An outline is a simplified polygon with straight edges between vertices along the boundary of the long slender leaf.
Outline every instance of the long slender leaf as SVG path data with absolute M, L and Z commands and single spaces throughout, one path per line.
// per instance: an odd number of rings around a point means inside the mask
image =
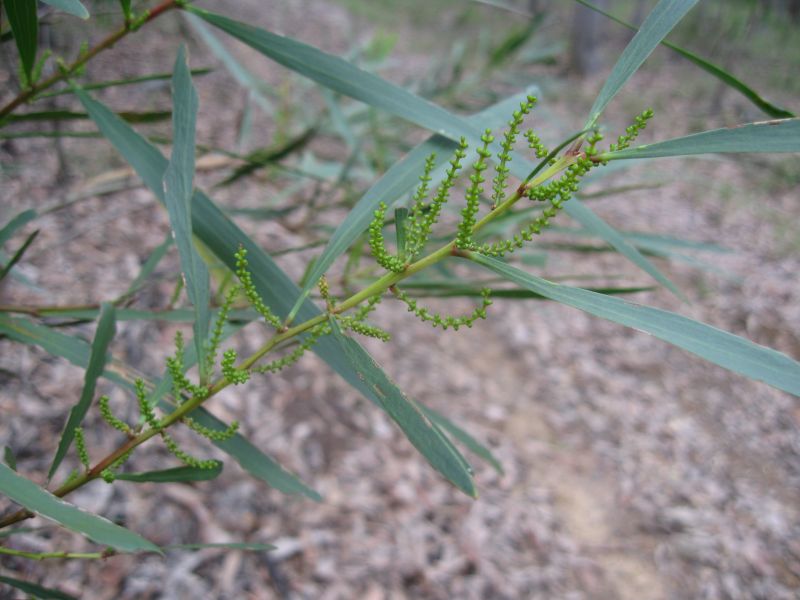
M 64 427 L 59 444 L 48 474 L 48 481 L 52 478 L 66 454 L 74 438 L 75 428 L 80 426 L 90 407 L 94 397 L 97 381 L 104 371 L 107 359 L 108 348 L 116 332 L 115 310 L 113 305 L 103 304 L 101 309 L 100 316 L 92 346 L 87 368 L 84 377 L 84 386 L 78 403 L 71 409 Z
M 3 449 L 3 460 L 11 469 L 15 471 L 17 470 L 16 459 L 15 455 L 11 447 L 6 445 Z
M 439 298 L 462 297 L 480 298 L 482 294 L 482 289 L 488 285 L 483 283 L 479 288 L 476 283 L 471 286 L 462 284 L 444 285 L 440 282 L 431 282 L 423 285 L 411 283 L 402 286 L 405 291 L 411 291 L 410 296 L 415 297 L 426 297 Z M 491 298 L 500 298 L 516 300 L 524 300 L 530 299 L 539 300 L 545 298 L 541 295 L 528 290 L 516 288 L 512 289 L 491 289 Z M 585 289 L 604 295 L 624 295 L 652 291 L 655 287 L 586 287 Z
M 99 516 L 86 512 L 46 491 L 27 479 L 19 475 L 0 462 L 0 491 L 14 501 L 27 509 L 40 515 L 51 519 L 71 530 L 86 536 L 97 543 L 112 547 L 120 551 L 128 552 L 145 551 L 162 553 L 158 547 L 135 533 Z
M 162 243 L 154 249 L 143 265 L 139 273 L 122 296 L 123 298 L 131 296 L 137 292 L 152 273 L 168 251 L 174 241 L 171 233 L 168 233 Z
M 761 381 L 800 397 L 800 364 L 784 354 L 729 333 L 671 312 L 640 305 L 581 289 L 556 284 L 535 276 L 495 259 L 474 253 L 470 259 L 520 286 L 559 302 L 611 321 L 648 333 L 736 373 Z
M 795 114 L 766 100 L 749 86 L 724 69 L 697 55 L 665 40 L 661 40 L 661 44 L 677 53 L 740 93 L 766 114 L 774 118 L 793 118 Z M 607 12 L 585 0 L 574 0 L 592 10 L 601 14 L 619 24 L 633 31 L 638 31 L 637 27 Z
M 421 126 L 435 131 L 451 139 L 458 140 L 462 135 L 472 140 L 480 137 L 480 130 L 467 124 L 461 119 L 440 107 L 355 66 L 344 60 L 292 39 L 263 30 L 190 5 L 187 10 L 284 66 L 329 88 L 406 119 Z
M 299 290 L 290 279 L 265 252 L 247 236 L 202 192 L 195 190 L 192 215 L 194 233 L 217 257 L 231 269 L 235 268 L 234 254 L 241 245 L 246 249 L 255 287 L 266 303 L 279 315 L 286 315 L 299 294 Z M 161 177 L 166 167 L 166 161 L 159 151 L 117 117 L 110 110 L 81 90 L 75 91 L 101 130 L 131 165 L 159 199 L 164 200 Z M 336 372 L 373 402 L 379 404 L 374 391 L 361 380 L 356 372 L 344 357 L 341 346 L 329 335 L 319 341 L 314 349 Z M 249 471 L 266 459 L 251 454 L 245 444 L 250 444 L 238 435 L 226 442 L 216 443 L 219 447 L 233 456 Z M 304 302 L 298 315 L 307 320 L 321 313 L 311 302 Z M 0 327 L 3 318 L 0 314 Z
M 322 500 L 322 496 L 304 483 L 295 475 L 284 468 L 270 457 L 265 454 L 241 435 L 237 434 L 223 441 L 213 441 L 214 445 L 234 458 L 245 471 L 283 493 L 289 495 L 301 495 L 318 502 Z M 203 426 L 216 431 L 224 431 L 228 425 L 203 408 L 191 412 L 191 417 Z M 168 413 L 173 408 L 162 401 L 160 407 Z
M 0 582 L 19 590 L 35 598 L 43 600 L 78 600 L 73 596 L 52 588 L 48 588 L 29 582 L 10 577 L 0 575 Z
M 180 544 L 164 546 L 164 550 L 197 550 L 213 548 L 219 548 L 232 550 L 265 551 L 275 550 L 276 546 L 270 544 L 258 543 L 235 542 L 233 543 L 208 543 L 186 544 Z
M 173 73 L 159 73 L 129 78 L 103 81 L 83 84 L 82 89 L 87 91 L 92 90 L 123 86 L 152 81 L 167 80 L 171 79 Z M 44 93 L 37 95 L 38 99 L 74 93 L 73 88 L 70 87 L 62 89 Z M 209 68 L 197 68 L 191 70 L 192 77 L 196 77 L 208 74 L 213 70 Z
M 159 321 L 177 323 L 192 323 L 194 319 L 194 311 L 189 309 L 155 310 L 121 308 L 115 310 L 117 322 L 142 320 L 151 321 Z M 100 308 L 88 307 L 82 308 L 52 308 L 46 307 L 35 311 L 38 316 L 87 321 L 91 321 L 97 318 L 100 312 Z M 249 322 L 259 319 L 258 313 L 250 309 L 238 309 L 230 312 L 229 320 L 233 322 Z M 26 310 L 15 311 L 13 307 L 2 312 L 12 313 L 17 312 L 27 313 Z
M 210 298 L 209 272 L 193 243 L 191 218 L 193 182 L 195 163 L 195 128 L 198 100 L 186 62 L 184 48 L 181 47 L 176 58 L 173 80 L 173 125 L 174 143 L 171 159 L 164 175 L 165 200 L 179 253 L 187 292 L 195 310 L 194 339 L 201 379 L 205 380 L 208 373 L 204 349 L 209 330 L 210 314 L 209 308 Z
M 46 110 L 19 114 L 12 114 L 7 117 L 7 123 L 42 122 L 84 120 L 90 117 L 85 113 L 67 110 Z M 154 123 L 163 121 L 168 119 L 172 116 L 170 111 L 147 111 L 143 112 L 131 111 L 122 111 L 118 113 L 121 118 L 130 123 Z
M 0 230 L 0 247 L 2 247 L 14 234 L 18 230 L 33 219 L 37 217 L 37 212 L 32 209 L 27 209 L 16 215 Z
M 604 110 L 613 98 L 664 38 L 697 2 L 697 0 L 660 0 L 656 6 L 643 23 L 639 30 L 620 56 L 599 94 L 592 107 L 584 129 L 593 127 Z
M 122 11 L 123 15 L 127 22 L 133 18 L 133 13 L 131 9 L 131 0 L 120 0 L 120 4 Z
M 298 478 L 286 470 L 237 433 L 226 442 L 214 442 L 216 446 L 230 455 L 250 474 L 286 494 L 301 494 L 317 501 L 321 500 L 321 496 L 301 482 Z M 49 353 L 66 359 L 76 366 L 87 368 L 90 355 L 90 347 L 86 342 L 23 319 L 16 319 L 0 314 L 0 333 L 20 342 L 39 346 Z M 227 425 L 202 407 L 192 412 L 192 418 L 205 426 L 218 430 L 225 430 Z M 133 391 L 133 377 L 115 368 L 106 368 L 103 377 Z M 163 400 L 160 407 L 168 412 L 175 409 Z M 190 352 L 194 349 L 190 347 L 187 351 L 187 362 L 190 362 Z
M 635 247 L 630 245 L 623 236 L 599 217 L 574 196 L 565 205 L 569 215 L 579 220 L 587 230 L 595 234 L 613 246 L 624 244 L 631 248 L 626 257 L 681 299 L 686 301 L 685 297 L 671 281 L 653 266 L 651 262 L 640 253 Z
M 609 160 L 624 159 L 652 158 L 714 153 L 777 153 L 800 152 L 800 118 L 793 118 L 752 123 L 726 128 L 717 129 L 677 138 L 613 152 L 604 153 L 602 157 Z
M 188 482 L 212 480 L 219 476 L 222 472 L 223 466 L 222 462 L 218 462 L 214 468 L 208 469 L 189 466 L 183 466 L 162 470 L 133 473 L 117 473 L 115 476 L 117 480 L 121 480 L 139 483 L 148 482 L 164 483 L 177 482 Z
M 440 413 L 428 407 L 418 404 L 418 406 L 428 419 L 449 433 L 466 447 L 493 467 L 500 475 L 505 474 L 502 465 L 488 448 L 479 442 L 467 432 L 448 419 Z
M 37 4 L 31 0 L 5 0 L 4 5 L 9 24 L 19 53 L 23 71 L 28 83 L 30 83 L 36 56 L 37 47 L 38 29 Z
M 191 26 L 200 36 L 205 44 L 209 47 L 214 55 L 218 58 L 240 86 L 250 91 L 251 97 L 266 115 L 272 115 L 274 111 L 272 104 L 263 93 L 263 84 L 233 56 L 213 34 L 208 26 L 201 19 L 190 13 L 184 11 L 184 15 Z
M 8 262 L 0 270 L 0 281 L 3 280 L 24 255 L 27 250 L 39 234 L 39 230 L 35 230 L 29 235 L 18 250 L 14 254 Z
M 342 348 L 346 359 L 366 386 L 371 387 L 379 405 L 400 427 L 411 442 L 436 470 L 465 493 L 473 497 L 477 495 L 469 466 L 464 459 L 418 405 L 412 400 L 408 399 L 386 375 L 369 354 L 358 344 L 341 333 L 335 321 L 331 320 L 331 325 L 334 337 Z
M 82 3 L 78 0 L 41 0 L 44 2 L 57 9 L 82 19 L 87 19 L 91 16 L 88 11 Z

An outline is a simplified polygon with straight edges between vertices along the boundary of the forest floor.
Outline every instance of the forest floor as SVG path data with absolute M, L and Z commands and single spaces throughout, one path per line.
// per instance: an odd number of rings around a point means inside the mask
M 260 540 L 278 546 L 269 554 L 208 549 L 193 553 L 171 551 L 165 556 L 115 556 L 104 561 L 35 563 L 3 559 L 0 574 L 24 577 L 84 598 L 503 599 L 580 599 L 667 600 L 680 598 L 789 600 L 800 595 L 800 404 L 796 398 L 717 368 L 653 338 L 549 302 L 496 300 L 488 319 L 460 332 L 432 330 L 387 300 L 373 319 L 393 334 L 392 343 L 363 342 L 406 393 L 449 415 L 491 448 L 506 469 L 503 475 L 475 459 L 478 500 L 466 499 L 437 476 L 391 423 L 312 355 L 288 370 L 214 399 L 210 408 L 222 418 L 240 420 L 245 436 L 323 495 L 323 503 L 283 495 L 250 477 L 223 454 L 198 443 L 195 453 L 227 461 L 219 479 L 187 486 L 98 482 L 70 496 L 80 506 L 120 521 L 158 544 Z M 589 186 L 589 192 L 634 182 L 652 186 L 591 200 L 591 207 L 614 227 L 724 245 L 728 254 L 696 254 L 716 270 L 660 259 L 657 264 L 689 298 L 685 304 L 662 289 L 635 295 L 631 300 L 676 311 L 800 358 L 800 205 L 797 200 L 800 175 L 796 157 L 785 160 L 672 160 L 645 165 Z M 168 218 L 148 192 L 132 180 L 123 192 L 93 193 L 36 221 L 42 233 L 19 269 L 41 292 L 14 281 L 0 289 L 0 304 L 78 304 L 113 298 L 124 290 L 168 230 Z M 0 445 L 14 448 L 21 471 L 39 482 L 48 468 L 67 410 L 81 393 L 82 371 L 32 348 L 0 342 Z M 652 103 L 658 116 L 644 137 L 650 141 L 726 124 L 764 119 L 743 100 L 707 81 L 688 65 L 658 53 L 626 87 L 609 119 L 618 125 Z M 2 221 L 24 208 L 50 206 L 98 188 L 97 178 L 124 166 L 103 141 L 65 140 L 59 157 L 51 140 L 18 140 L 3 144 Z M 325 1 L 284 2 L 267 17 L 258 2 L 236 2 L 232 15 L 344 56 L 355 42 L 365 45 L 388 25 Z M 191 32 L 186 23 L 170 16 L 99 58 L 91 73 L 96 78 L 170 70 L 177 44 L 172 36 Z M 196 81 L 201 103 L 198 142 L 233 147 L 244 94 L 221 67 Z M 616 50 L 609 48 L 606 69 L 583 79 L 561 76 L 559 67 L 532 67 L 529 82 L 541 85 L 544 114 L 577 122 L 601 86 Z M 113 352 L 146 373 L 158 373 L 171 346 L 175 324 L 120 322 Z M 397 43 L 384 74 L 398 83 L 412 81 L 436 53 L 437 26 L 397 17 Z M 614 254 L 550 251 L 543 277 L 602 272 L 617 284 L 650 285 L 645 275 Z M 269 252 L 302 245 L 320 236 L 303 229 L 302 213 L 262 222 L 235 218 Z M 239 45 L 228 45 L 242 63 L 286 96 L 285 112 L 311 92 L 296 78 L 286 83 L 286 71 Z M 256 176 L 211 194 L 221 206 L 242 208 L 262 207 L 275 187 Z M 118 109 L 168 107 L 168 87 L 111 90 L 99 97 Z M 55 530 L 44 537 L 37 531 L 14 538 L 30 550 L 91 545 Z M 98 456 L 119 439 L 91 415 L 88 442 Z M 173 284 L 162 277 L 136 300 L 145 307 L 168 304 Z M 163 468 L 168 456 L 154 445 L 133 459 L 137 469 Z M 280 257 L 280 264 L 298 279 L 314 251 Z M 193 66 L 216 64 L 213 56 L 197 38 L 189 43 Z M 262 142 L 275 126 L 256 119 L 252 143 Z M 265 334 L 248 327 L 242 346 L 253 350 Z M 198 176 L 207 189 L 221 177 L 213 165 Z M 155 275 L 175 273 L 178 257 L 171 252 Z M 447 312 L 470 312 L 472 301 L 447 301 Z M 331 157 L 337 148 L 323 141 L 314 151 Z M 457 26 L 456 13 L 445 12 L 439 25 Z M 101 384 L 119 407 L 126 395 Z M 335 225 L 345 212 L 327 212 L 321 220 Z M 744 79 L 764 74 L 741 68 Z

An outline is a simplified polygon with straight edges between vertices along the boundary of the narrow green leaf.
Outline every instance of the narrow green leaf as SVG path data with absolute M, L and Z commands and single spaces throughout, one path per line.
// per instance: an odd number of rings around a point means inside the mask
M 5 0 L 4 4 L 10 27 L 19 53 L 23 71 L 27 81 L 22 83 L 28 86 L 31 82 L 31 77 L 36 58 L 38 30 L 37 3 L 32 0 Z
M 800 152 L 800 118 L 793 118 L 750 123 L 733 127 L 717 129 L 655 143 L 603 154 L 602 158 L 610 160 L 624 159 L 654 158 L 713 153 L 777 153 Z
M 478 298 L 482 296 L 482 289 L 490 284 L 478 284 L 466 285 L 457 283 L 448 285 L 441 282 L 420 283 L 405 283 L 402 288 L 413 297 L 429 297 L 438 298 L 463 297 Z M 523 300 L 532 299 L 536 300 L 545 299 L 542 295 L 528 290 L 516 288 L 512 289 L 491 289 L 491 297 L 515 300 Z M 652 291 L 657 288 L 652 287 L 587 287 L 583 288 L 603 295 L 624 295 Z
M 199 35 L 212 52 L 221 62 L 238 84 L 249 91 L 253 100 L 261 108 L 265 115 L 271 116 L 274 112 L 272 104 L 263 93 L 264 84 L 240 63 L 213 34 L 210 28 L 198 17 L 185 11 L 183 14 L 191 26 Z
M 727 369 L 755 380 L 762 381 L 789 393 L 800 396 L 800 364 L 784 354 L 729 333 L 671 312 L 640 305 L 581 289 L 558 285 L 520 270 L 498 260 L 473 253 L 471 259 L 520 286 L 559 302 L 611 321 L 648 333 Z
M 117 480 L 121 480 L 139 483 L 146 482 L 166 483 L 175 482 L 188 482 L 212 480 L 219 476 L 223 469 L 223 463 L 218 461 L 215 467 L 211 469 L 205 469 L 189 466 L 183 466 L 162 470 L 134 473 L 117 473 L 115 476 Z
M 441 428 L 446 431 L 470 450 L 489 464 L 502 476 L 504 472 L 501 464 L 487 447 L 483 445 L 467 432 L 448 419 L 440 413 L 429 407 L 418 405 L 427 418 Z
M 676 237 L 635 231 L 619 231 L 620 235 L 630 242 L 638 246 L 645 245 L 649 248 L 654 247 L 693 251 L 719 253 L 732 253 L 731 249 L 720 245 L 716 243 L 695 241 Z M 552 227 L 551 231 L 575 237 L 597 237 L 596 233 L 581 229 L 562 227 Z
M 224 441 L 213 441 L 214 445 L 233 457 L 244 470 L 283 493 L 289 495 L 301 495 L 318 502 L 322 501 L 322 496 L 304 483 L 295 475 L 285 469 L 278 463 L 260 450 L 241 435 L 237 434 Z M 191 417 L 203 426 L 216 430 L 224 430 L 229 426 L 208 411 L 201 408 L 191 413 Z M 169 407 L 162 403 L 162 409 L 169 411 Z
M 3 452 L 4 457 L 4 461 L 13 471 L 17 471 L 16 458 L 13 451 L 10 446 L 6 445 Z
M 620 56 L 593 105 L 584 129 L 593 127 L 608 104 L 666 36 L 695 4 L 698 0 L 660 0 L 656 6 L 643 23 L 639 30 Z
M 126 291 L 121 297 L 126 298 L 134 295 L 142 286 L 147 279 L 152 273 L 166 254 L 173 242 L 173 238 L 171 232 L 169 232 L 162 243 L 154 249 L 143 265 L 139 273 Z
M 181 45 L 176 59 L 173 78 L 173 127 L 174 141 L 171 159 L 164 175 L 165 200 L 179 253 L 187 292 L 196 312 L 194 327 L 194 343 L 197 353 L 201 379 L 205 382 L 209 367 L 206 363 L 204 347 L 208 337 L 210 317 L 210 294 L 209 273 L 206 265 L 193 243 L 191 222 L 193 183 L 195 163 L 195 128 L 198 100 L 186 62 L 184 49 Z
M 663 39 L 660 44 L 671 49 L 711 75 L 740 93 L 766 114 L 774 118 L 793 118 L 795 114 L 766 100 L 749 86 L 724 69 L 697 55 Z M 639 31 L 635 26 L 607 12 L 585 0 L 574 0 L 590 9 L 603 15 L 621 25 L 633 31 Z
M 545 17 L 545 13 L 541 12 L 529 19 L 528 22 L 521 27 L 512 31 L 508 35 L 499 45 L 490 52 L 488 65 L 495 68 L 508 60 L 526 44 L 543 23 Z
M 0 332 L 9 338 L 25 344 L 39 346 L 52 355 L 63 357 L 76 366 L 87 369 L 90 355 L 90 345 L 79 338 L 69 336 L 42 325 L 35 324 L 25 319 L 10 317 L 4 314 L 0 314 Z M 119 378 L 114 380 L 120 382 Z
M 0 269 L 0 281 L 2 281 L 8 274 L 11 270 L 24 255 L 27 250 L 39 234 L 39 230 L 35 230 L 28 236 L 22 245 L 15 253 L 5 266 Z
M 57 121 L 65 121 L 84 120 L 90 117 L 85 113 L 67 110 L 48 110 L 46 111 L 39 111 L 10 115 L 6 118 L 8 123 L 44 122 Z M 131 111 L 121 111 L 116 114 L 126 121 L 132 123 L 154 123 L 163 121 L 168 119 L 172 116 L 170 111 L 147 111 L 143 112 Z
M 38 216 L 36 211 L 32 209 L 28 209 L 14 216 L 0 231 L 0 248 L 23 226 Z
M 114 146 L 143 180 L 145 184 L 156 196 L 161 202 L 165 203 L 163 179 L 168 163 L 160 151 L 142 137 L 137 134 L 112 111 L 102 104 L 94 100 L 81 88 L 73 87 L 75 93 L 104 136 L 110 140 Z
M 662 285 L 669 289 L 673 294 L 685 302 L 686 298 L 678 288 L 665 276 L 634 246 L 628 243 L 623 236 L 599 217 L 574 196 L 563 206 L 570 216 L 577 220 L 589 231 L 606 241 L 615 248 L 622 247 L 626 248 L 625 254 L 628 259 L 651 276 Z
M 477 496 L 471 472 L 464 459 L 452 445 L 446 442 L 446 438 L 415 402 L 404 395 L 364 349 L 350 338 L 343 335 L 335 321 L 331 320 L 333 335 L 343 350 L 345 358 L 356 372 L 361 382 L 359 389 L 374 400 L 400 427 L 411 442 L 437 471 L 465 493 L 473 497 Z
M 73 596 L 60 591 L 22 580 L 0 575 L 0 583 L 4 583 L 29 595 L 34 598 L 44 600 L 78 600 Z
M 317 501 L 321 500 L 321 496 L 301 482 L 298 478 L 286 470 L 237 433 L 226 442 L 214 442 L 216 446 L 230 455 L 250 474 L 282 492 L 289 494 L 301 494 Z M 84 368 L 88 365 L 90 354 L 89 345 L 84 341 L 23 319 L 14 319 L 0 313 L 0 333 L 20 342 L 39 346 L 49 353 L 66 359 L 74 365 Z M 224 431 L 229 426 L 201 407 L 192 412 L 192 418 L 207 427 Z M 113 368 L 106 368 L 103 377 L 132 391 L 134 377 Z M 175 410 L 173 406 L 162 400 L 159 407 L 168 412 Z M 194 348 L 187 348 L 187 364 L 194 360 L 192 354 Z
M 171 73 L 159 73 L 128 78 L 111 80 L 82 84 L 82 89 L 86 91 L 131 85 L 144 82 L 164 80 L 170 80 L 173 74 Z M 74 89 L 70 87 L 58 90 L 39 94 L 35 97 L 38 99 L 74 93 Z M 209 68 L 197 68 L 191 70 L 192 77 L 196 77 L 208 74 L 213 70 Z
M 95 542 L 125 552 L 147 551 L 161 553 L 158 547 L 135 533 L 99 516 L 87 512 L 53 495 L 27 479 L 17 474 L 4 464 L 0 463 L 0 491 L 12 500 L 33 512 L 53 520 L 71 530 L 86 536 Z
M 115 309 L 117 322 L 142 320 L 181 323 L 192 323 L 194 319 L 194 311 L 190 309 L 156 310 L 136 309 L 126 309 Z M 100 312 L 99 308 L 86 307 L 88 308 L 56 308 L 44 309 L 37 311 L 37 316 L 47 316 L 86 321 L 96 320 Z M 260 318 L 256 311 L 248 309 L 232 310 L 229 315 L 230 321 L 246 323 Z M 15 311 L 3 311 L 12 313 Z
M 0 531 L 0 539 L 2 539 L 13 536 L 18 534 L 35 532 L 41 529 L 44 529 L 44 527 L 34 528 L 36 527 L 18 527 L 16 528 L 5 528 Z
M 90 14 L 83 4 L 78 0 L 42 0 L 42 1 L 59 10 L 85 20 L 89 18 Z
M 127 20 L 131 20 L 133 16 L 131 9 L 131 0 L 120 0 L 120 4 L 124 18 Z
M 446 110 L 404 89 L 392 84 L 377 76 L 367 72 L 340 58 L 325 53 L 309 45 L 228 18 L 189 4 L 187 10 L 284 66 L 329 88 L 396 115 L 457 141 L 462 136 L 474 139 L 480 138 L 480 131 Z
M 102 375 L 106 365 L 108 348 L 116 332 L 115 307 L 107 303 L 102 305 L 100 316 L 92 346 L 88 364 L 84 377 L 84 386 L 79 401 L 70 411 L 54 458 L 48 473 L 48 481 L 52 478 L 67 452 L 73 440 L 75 428 L 80 426 L 90 407 L 95 393 L 97 379 Z
M 288 156 L 302 149 L 313 139 L 317 132 L 316 128 L 310 127 L 300 134 L 275 148 L 261 148 L 247 154 L 244 158 L 248 163 L 236 168 L 233 173 L 217 184 L 215 187 L 223 187 L 231 184 L 243 177 L 250 175 L 259 169 L 270 164 L 275 163 Z
M 220 548 L 233 550 L 266 551 L 275 550 L 276 546 L 270 544 L 258 543 L 248 543 L 238 542 L 236 543 L 208 543 L 186 544 L 180 544 L 164 546 L 163 549 L 168 550 L 198 550 L 210 548 Z

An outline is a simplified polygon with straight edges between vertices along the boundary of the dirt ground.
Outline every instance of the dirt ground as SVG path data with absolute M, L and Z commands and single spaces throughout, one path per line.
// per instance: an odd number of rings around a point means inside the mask
M 438 477 L 389 421 L 311 355 L 278 377 L 265 378 L 214 399 L 209 408 L 222 418 L 240 420 L 246 437 L 325 496 L 321 503 L 280 494 L 251 478 L 223 454 L 186 436 L 180 440 L 197 454 L 227 460 L 219 480 L 191 485 L 93 484 L 69 497 L 77 505 L 120 521 L 158 544 L 237 541 L 270 542 L 278 547 L 272 553 L 170 551 L 164 556 L 116 556 L 100 562 L 2 560 L 0 574 L 26 578 L 84 598 L 501 599 L 790 599 L 800 597 L 800 403 L 797 398 L 715 367 L 650 337 L 553 303 L 496 300 L 488 320 L 460 332 L 432 330 L 387 300 L 373 319 L 394 334 L 392 343 L 363 342 L 407 394 L 443 411 L 492 448 L 506 469 L 502 476 L 475 459 L 479 500 L 465 498 Z M 615 227 L 725 245 L 731 253 L 704 255 L 720 273 L 677 262 L 656 262 L 690 299 L 684 304 L 664 290 L 637 294 L 633 300 L 679 312 L 800 358 L 800 214 L 797 157 L 780 161 L 665 161 L 632 170 L 631 180 L 664 183 L 659 189 L 635 190 L 591 201 L 592 208 Z M 133 181 L 124 191 L 91 195 L 36 220 L 41 235 L 19 269 L 39 290 L 13 282 L 0 289 L 0 304 L 77 304 L 105 300 L 121 293 L 168 231 L 168 219 L 149 193 Z M 0 445 L 13 447 L 22 473 L 41 482 L 69 408 L 81 394 L 82 371 L 32 348 L 2 340 L 0 344 Z M 53 206 L 80 195 L 90 178 L 124 166 L 101 141 L 66 140 L 61 161 L 51 140 L 18 140 L 2 145 L 2 222 L 23 208 Z M 659 56 L 631 82 L 611 117 L 613 123 L 652 103 L 659 113 L 648 140 L 684 134 L 700 120 L 708 129 L 730 119 L 762 119 L 739 98 L 685 78 L 690 67 Z M 240 2 L 227 13 L 340 54 L 372 38 L 377 26 L 331 2 L 279 2 L 267 16 L 258 2 Z M 127 75 L 171 68 L 175 46 L 168 36 L 190 31 L 178 17 L 168 17 L 98 59 L 93 75 Z M 244 96 L 222 68 L 196 81 L 201 101 L 198 142 L 233 147 Z M 112 351 L 144 372 L 159 373 L 176 326 L 120 322 Z M 614 254 L 552 252 L 543 276 L 585 273 L 625 274 L 623 283 L 650 285 L 647 278 Z M 587 108 L 603 81 L 603 73 L 583 79 L 548 79 L 542 104 L 561 120 L 582 115 L 558 102 L 565 96 Z M 302 216 L 268 221 L 235 220 L 271 253 L 309 242 L 309 233 L 295 226 Z M 385 75 L 406 83 L 424 68 L 431 48 L 414 46 L 410 20 L 398 19 L 398 43 Z M 99 96 L 111 106 L 143 110 L 168 105 L 168 87 L 157 85 L 114 90 Z M 225 207 L 259 207 L 280 189 L 256 177 L 211 195 Z M 303 84 L 253 52 L 231 44 L 230 49 L 259 77 L 296 95 Z M 54 528 L 14 536 L 14 546 L 36 551 L 93 547 Z M 138 299 L 142 306 L 162 307 L 169 302 L 177 259 L 173 252 L 157 270 L 162 277 Z M 94 413 L 87 423 L 89 449 L 98 457 L 118 440 Z M 173 464 L 166 452 L 152 444 L 133 459 L 138 471 Z M 280 264 L 298 278 L 312 252 L 280 257 Z M 189 42 L 193 66 L 216 64 L 212 54 L 197 40 Z M 250 327 L 241 347 L 253 350 L 265 334 Z M 275 125 L 256 120 L 253 144 L 265 136 Z M 200 173 L 199 184 L 208 187 L 220 178 L 217 170 Z M 117 407 L 125 406 L 126 395 L 102 383 Z M 471 301 L 448 302 L 449 312 L 469 312 Z M 619 174 L 608 185 L 627 183 Z M 326 216 L 334 225 L 343 212 Z M 0 587 L 0 597 L 17 597 Z M 91 326 L 77 330 L 91 338 Z M 789 176 L 775 175 L 788 164 Z

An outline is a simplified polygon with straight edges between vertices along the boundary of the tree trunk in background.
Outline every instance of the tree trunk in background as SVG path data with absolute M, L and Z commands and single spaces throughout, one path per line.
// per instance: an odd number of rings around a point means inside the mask
M 568 73 L 576 75 L 585 75 L 596 71 L 602 63 L 602 58 L 598 50 L 606 20 L 602 15 L 581 5 L 575 5 L 570 34 L 570 48 L 568 68 Z M 605 10 L 608 4 L 608 0 L 595 0 L 594 5 Z
M 800 22 L 800 0 L 767 0 L 766 2 L 768 9 L 779 13 L 780 14 L 787 15 L 792 21 L 796 23 Z

